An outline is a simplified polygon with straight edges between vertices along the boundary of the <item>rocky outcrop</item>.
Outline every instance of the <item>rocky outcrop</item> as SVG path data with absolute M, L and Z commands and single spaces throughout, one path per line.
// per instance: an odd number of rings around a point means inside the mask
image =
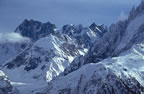
M 55 25 L 50 23 L 51 22 L 44 23 L 40 23 L 42 22 L 31 20 L 33 19 L 29 20 L 25 19 L 22 24 L 21 24 L 16 28 L 15 32 L 22 34 L 21 35 L 29 38 L 33 41 L 35 41 L 42 37 L 46 36 L 50 34 L 54 34 L 56 30 L 56 26 Z
M 0 94 L 20 94 L 18 90 L 10 84 L 10 82 L 5 74 L 0 70 Z
M 83 47 L 88 48 L 91 46 L 92 46 L 93 42 L 97 40 L 102 38 L 103 36 L 107 31 L 107 27 L 103 25 L 97 25 L 94 23 L 92 24 L 88 27 L 84 27 L 81 25 L 77 25 L 77 26 L 70 24 L 72 25 L 64 25 L 62 29 L 62 33 L 67 35 L 73 39 L 77 41 L 75 42 L 77 42 L 79 46 L 83 48 Z

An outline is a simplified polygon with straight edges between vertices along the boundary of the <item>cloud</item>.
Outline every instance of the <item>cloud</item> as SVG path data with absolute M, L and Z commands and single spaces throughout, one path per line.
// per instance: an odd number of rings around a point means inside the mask
M 18 33 L 11 32 L 3 33 L 5 32 L 0 32 L 0 41 L 1 45 L 3 43 L 17 43 L 30 42 L 30 39 L 26 37 L 24 37 Z

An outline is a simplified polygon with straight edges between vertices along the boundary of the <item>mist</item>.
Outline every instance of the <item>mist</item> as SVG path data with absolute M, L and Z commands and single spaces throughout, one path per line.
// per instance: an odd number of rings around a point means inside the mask
M 0 32 L 0 44 L 7 43 L 19 43 L 26 42 L 30 41 L 30 39 L 26 37 L 21 36 L 19 33 L 9 32 Z

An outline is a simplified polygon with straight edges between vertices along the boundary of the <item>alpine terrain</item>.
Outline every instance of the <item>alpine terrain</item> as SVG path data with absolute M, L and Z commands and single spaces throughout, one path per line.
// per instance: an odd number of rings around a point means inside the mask
M 17 27 L 15 32 L 20 34 L 25 37 L 29 38 L 32 41 L 21 43 L 16 43 L 12 44 L 16 46 L 6 46 L 2 48 L 3 50 L 7 49 L 7 53 L 11 53 L 13 52 L 16 54 L 12 54 L 11 57 L 9 56 L 10 59 L 4 59 L 2 65 L 1 64 L 1 69 L 6 73 L 11 81 L 13 81 L 13 85 L 17 87 L 22 93 L 27 94 L 31 92 L 31 91 L 47 85 L 47 83 L 64 71 L 64 69 L 70 65 L 70 64 L 76 57 L 81 55 L 84 56 L 95 41 L 101 39 L 103 36 L 107 31 L 107 27 L 103 25 L 97 25 L 94 23 L 92 24 L 88 27 L 83 27 L 82 25 L 78 25 L 76 26 L 71 24 L 69 25 L 64 25 L 61 30 L 57 29 L 55 25 L 48 22 L 46 23 L 42 23 L 38 21 L 30 20 L 25 19 L 24 22 Z M 7 54 L 4 54 L 2 58 L 7 56 Z M 7 47 L 11 47 L 8 50 Z M 19 49 L 21 50 L 16 50 Z M 12 75 L 15 74 L 17 75 Z
M 0 94 L 144 94 L 144 1 L 141 1 L 140 6 L 132 8 L 127 19 L 118 21 L 119 22 L 113 23 L 108 29 L 104 24 L 98 25 L 93 22 L 90 26 L 86 27 L 80 24 L 79 25 L 69 24 L 65 25 L 60 29 L 56 27 L 56 25 L 49 22 L 43 23 L 38 21 L 25 19 L 16 29 L 14 32 L 19 34 L 24 37 L 28 38 L 28 40 L 23 42 L 11 43 L 4 43 L 0 44 L 0 81 Z
M 133 8 L 130 13 L 128 19 L 116 23 L 111 25 L 108 31 L 100 40 L 94 42 L 94 43 L 90 48 L 88 52 L 83 56 L 78 56 L 60 75 L 48 83 L 47 87 L 44 88 L 40 90 L 33 91 L 32 94 L 143 94 L 144 92 L 144 43 L 144 20 L 143 22 L 144 16 L 144 1 L 142 1 L 140 5 L 136 8 Z

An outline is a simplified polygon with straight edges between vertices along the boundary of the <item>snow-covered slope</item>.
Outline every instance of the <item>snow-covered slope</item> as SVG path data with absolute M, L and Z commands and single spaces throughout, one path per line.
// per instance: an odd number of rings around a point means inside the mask
M 17 86 L 20 91 L 24 94 L 32 93 L 33 94 L 143 94 L 144 92 L 144 20 L 144 1 L 136 8 L 133 8 L 129 15 L 128 19 L 124 20 L 111 25 L 108 32 L 105 32 L 108 30 L 102 25 L 98 26 L 94 23 L 90 26 L 86 28 L 81 25 L 76 26 L 74 25 L 66 25 L 62 28 L 61 32 L 57 32 L 60 30 L 56 30 L 55 26 L 49 23 L 43 26 L 45 27 L 51 27 L 51 29 L 47 31 L 47 28 L 44 29 L 44 32 L 52 32 L 45 35 L 37 33 L 43 31 L 42 27 L 42 23 L 36 22 L 32 20 L 30 22 L 26 20 L 20 27 L 25 27 L 23 28 L 18 28 L 17 31 L 21 33 L 25 36 L 34 39 L 35 42 L 14 58 L 8 62 L 4 65 L 2 70 L 9 76 L 10 80 L 14 81 L 13 85 Z M 88 53 L 84 52 L 89 49 Z M 14 73 L 18 75 L 13 76 Z M 41 35 L 38 38 L 37 35 Z M 47 80 L 48 86 L 46 83 Z
M 24 20 L 16 29 L 15 32 L 18 33 L 24 37 L 30 38 L 33 42 L 39 39 L 40 38 L 41 38 L 50 34 L 51 34 L 55 33 L 56 29 L 55 25 L 48 22 L 46 23 L 42 23 L 37 21 L 31 20 L 26 20 L 28 19 Z M 4 63 L 8 60 L 9 60 L 13 58 L 26 48 L 27 46 L 31 44 L 32 43 L 27 41 L 23 43 L 9 43 L 11 42 L 4 43 L 0 43 L 0 65 Z
M 75 59 L 71 64 L 71 65 L 67 67 L 63 73 L 51 81 L 46 88 L 32 92 L 32 94 L 86 94 L 143 94 L 144 92 L 144 20 L 144 1 L 142 1 L 140 5 L 135 9 L 131 11 L 128 19 L 123 21 L 120 21 L 114 24 L 110 27 L 109 32 L 107 32 L 101 40 L 95 42 L 95 44 L 93 45 L 85 56 L 80 56 Z
M 144 16 L 144 1 L 142 1 L 140 5 L 135 9 L 133 9 L 130 13 L 129 18 L 123 21 L 120 21 L 116 23 L 111 25 L 109 29 L 109 33 L 108 31 L 100 40 L 95 42 L 93 46 L 92 46 L 87 54 L 83 57 L 80 57 L 78 58 L 84 60 L 79 62 L 79 60 L 73 62 L 71 66 L 69 66 L 69 69 L 66 69 L 67 73 L 71 72 L 77 69 L 83 65 L 93 62 L 94 63 L 96 63 L 100 61 L 109 57 L 114 57 L 118 56 L 122 53 L 130 49 L 134 44 L 141 43 L 143 41 L 144 37 L 144 20 L 143 22 Z M 135 14 L 136 16 L 133 15 Z
M 15 32 L 20 33 L 22 36 L 30 38 L 32 41 L 32 43 L 28 44 L 23 51 L 15 50 L 18 52 L 14 58 L 10 58 L 10 61 L 7 57 L 8 61 L 2 66 L 2 70 L 9 76 L 10 80 L 14 81 L 13 85 L 18 87 L 18 88 L 22 93 L 27 94 L 32 90 L 45 86 L 47 81 L 49 82 L 50 81 L 64 71 L 64 70 L 73 60 L 75 58 L 80 55 L 84 56 L 87 52 L 89 48 L 93 43 L 95 40 L 99 40 L 104 34 L 107 30 L 105 26 L 103 25 L 98 26 L 95 24 L 93 24 L 89 27 L 84 27 L 79 25 L 77 26 L 71 25 L 67 25 L 62 28 L 62 31 L 56 29 L 55 25 L 48 22 L 49 23 L 42 23 L 37 21 L 31 20 L 25 20 L 16 30 Z M 14 76 L 13 75 L 13 74 L 18 74 Z M 9 51 L 9 53 L 13 53 L 11 52 Z M 5 55 L 2 56 L 5 57 Z
M 30 81 L 30 79 L 41 80 L 45 80 L 49 81 L 54 77 L 56 76 L 66 68 L 74 58 L 76 56 L 80 53 L 78 51 L 76 48 L 75 44 L 73 44 L 71 40 L 67 40 L 68 42 L 65 41 L 65 40 L 55 37 L 57 36 L 49 35 L 49 36 L 42 38 L 36 42 L 31 46 L 29 47 L 21 53 L 15 58 L 7 63 L 5 66 L 5 71 L 9 76 L 9 77 L 14 79 L 11 80 L 15 80 L 19 78 L 19 79 L 24 78 L 26 81 Z M 76 54 L 71 55 L 71 53 L 69 53 L 64 50 L 63 50 L 65 45 L 67 45 L 73 47 L 73 49 L 70 49 Z M 16 71 L 18 75 L 18 78 L 14 77 L 15 78 L 11 77 L 10 73 L 11 74 L 15 73 Z M 67 51 L 71 50 L 67 48 L 66 48 Z
M 84 65 L 82 67 L 75 71 L 66 75 L 61 75 L 52 80 L 48 85 L 47 88 L 46 88 L 32 92 L 32 94 L 78 94 L 143 94 L 144 92 L 144 41 L 143 43 L 137 44 L 133 46 L 130 50 L 126 52 L 122 55 L 118 57 L 109 58 L 102 61 L 98 63 L 92 63 Z
M 20 94 L 18 90 L 10 84 L 10 82 L 5 74 L 0 70 L 0 94 Z
M 81 50 L 77 48 L 77 46 L 71 39 L 71 38 L 65 35 L 62 35 L 58 37 L 51 34 L 49 36 L 42 38 L 41 38 L 32 45 L 31 46 L 27 48 L 13 59 L 14 60 L 11 60 L 4 65 L 3 70 L 9 77 L 12 81 L 16 82 L 16 84 L 20 82 L 25 84 L 22 89 L 19 85 L 17 86 L 19 90 L 25 94 L 27 94 L 32 90 L 36 88 L 42 87 L 45 86 L 46 82 L 52 80 L 52 78 L 57 76 L 62 72 L 63 72 L 66 67 L 72 62 L 75 57 L 81 54 L 82 55 L 86 54 L 85 50 Z M 13 74 L 18 74 L 14 76 Z M 29 88 L 32 87 L 33 87 L 34 85 L 34 88 Z M 26 90 L 28 91 L 25 91 Z
M 11 59 L 15 57 L 19 52 L 23 51 L 23 49 L 27 46 L 29 42 L 25 43 L 3 43 L 1 44 L 0 42 L 0 65 L 5 63 L 6 61 Z
M 56 30 L 56 26 L 55 25 L 48 22 L 46 23 L 42 23 L 38 21 L 30 20 L 25 19 L 20 25 L 16 28 L 15 33 L 18 33 L 24 37 L 30 38 L 32 42 L 33 41 L 34 42 L 40 38 L 44 37 L 50 34 L 54 34 Z M 0 44 L 0 61 L 1 59 L 0 64 L 1 64 L 14 57 L 20 53 L 18 52 L 20 52 L 29 45 L 31 44 L 31 42 L 27 43 L 27 42 L 25 43 L 6 43 Z

